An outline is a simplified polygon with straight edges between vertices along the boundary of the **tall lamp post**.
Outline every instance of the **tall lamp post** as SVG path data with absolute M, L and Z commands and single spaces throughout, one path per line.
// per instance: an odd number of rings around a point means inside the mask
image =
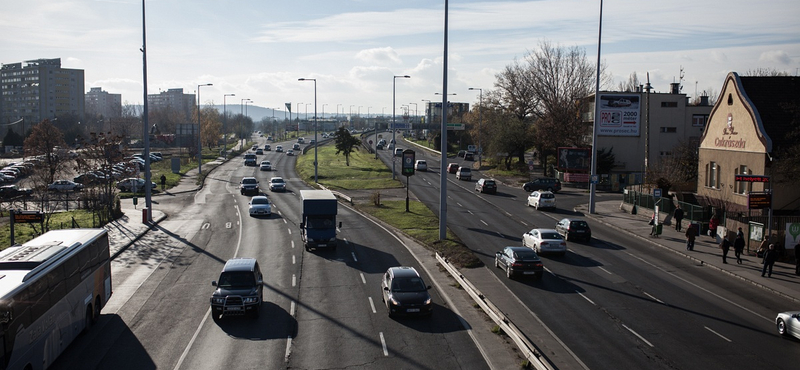
M 418 104 L 413 102 L 412 102 L 408 105 L 413 104 L 415 106 L 415 110 L 414 119 L 413 118 L 410 122 L 412 125 L 411 124 L 411 129 L 413 129 L 413 123 L 417 116 L 418 110 Z
M 396 108 L 396 78 L 412 78 L 408 75 L 394 75 L 393 78 L 393 93 L 392 116 L 392 143 L 394 144 L 394 148 L 396 148 L 396 139 L 395 135 L 396 129 L 395 130 Z M 392 153 L 393 156 L 392 161 L 392 180 L 395 180 L 396 156 Z
M 235 94 L 224 94 L 223 99 L 223 144 L 225 149 L 224 149 L 227 153 L 227 136 L 226 123 L 227 119 L 226 110 L 226 97 L 231 96 L 235 96 Z
M 601 0 L 600 3 L 598 38 L 598 44 L 597 63 L 595 93 L 595 98 L 594 117 L 592 127 L 592 149 L 590 175 L 589 214 L 595 214 L 596 183 L 593 181 L 597 176 L 596 168 L 597 162 L 596 156 L 597 151 L 596 147 L 597 133 L 597 124 L 600 102 L 599 96 L 600 74 L 601 46 L 602 24 L 602 11 L 603 3 Z
M 478 150 L 479 166 L 479 170 L 482 165 L 482 154 L 481 137 L 482 115 L 482 88 L 473 88 L 471 87 L 467 90 L 478 90 L 480 94 L 479 101 L 479 116 L 478 139 Z
M 315 105 L 314 112 L 314 167 L 315 171 L 314 178 L 315 183 L 319 182 L 318 181 L 318 173 L 317 140 L 317 115 L 316 111 L 317 103 L 317 88 L 316 79 L 306 78 L 300 78 L 299 81 L 314 81 L 314 107 Z
M 348 119 L 351 126 L 353 122 L 352 121 L 352 108 L 356 106 L 354 105 L 350 105 L 349 111 L 349 115 Z
M 197 131 L 198 135 L 198 170 L 199 174 L 202 174 L 202 153 L 201 155 L 202 149 L 201 131 L 200 106 L 200 87 L 207 86 L 214 86 L 210 83 L 205 84 L 201 84 L 197 86 L 197 91 L 198 103 L 197 107 L 198 123 L 198 127 Z M 147 186 L 144 187 L 147 188 Z

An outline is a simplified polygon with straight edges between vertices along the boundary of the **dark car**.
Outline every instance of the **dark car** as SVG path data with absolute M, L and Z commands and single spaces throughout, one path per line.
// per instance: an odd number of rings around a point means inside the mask
M 564 237 L 565 241 L 582 240 L 587 242 L 591 240 L 591 230 L 587 222 L 581 219 L 564 218 L 556 224 L 555 230 Z
M 245 195 L 252 193 L 256 194 L 256 195 L 260 193 L 259 184 L 258 180 L 254 177 L 243 177 L 240 183 L 240 194 Z
M 467 152 L 464 150 L 459 150 L 458 154 L 457 152 L 457 157 L 459 157 L 463 158 Z
M 234 258 L 227 261 L 224 266 L 218 281 L 212 281 L 212 286 L 217 287 L 210 299 L 213 319 L 216 321 L 225 316 L 233 316 L 244 315 L 248 313 L 257 318 L 263 301 L 263 277 L 256 259 L 250 258 Z
M 523 189 L 527 192 L 531 192 L 537 190 L 545 190 L 553 192 L 557 192 L 561 190 L 561 183 L 559 179 L 553 178 L 541 177 L 537 178 L 530 182 L 528 182 L 523 185 Z
M 404 267 L 403 266 L 389 268 L 382 278 L 381 286 L 382 288 L 382 299 L 386 306 L 389 316 L 400 315 L 428 315 L 432 314 L 432 310 L 431 297 L 428 291 L 431 287 L 426 285 L 416 270 L 412 267 Z
M 21 188 L 16 185 L 7 185 L 3 186 L 0 186 L 0 198 L 5 199 L 12 199 L 18 197 L 28 197 L 32 195 L 32 189 L 28 188 Z
M 527 247 L 507 246 L 503 250 L 496 252 L 495 259 L 495 267 L 505 269 L 507 278 L 512 278 L 518 275 L 526 276 L 531 275 L 538 279 L 542 277 L 544 269 L 542 262 L 538 255 L 531 249 Z
M 474 161 L 474 153 L 470 152 L 466 152 L 464 155 L 464 159 L 470 161 Z
M 493 179 L 489 179 L 481 178 L 476 183 L 475 190 L 481 193 L 485 193 L 494 194 L 496 193 L 497 189 L 496 181 Z

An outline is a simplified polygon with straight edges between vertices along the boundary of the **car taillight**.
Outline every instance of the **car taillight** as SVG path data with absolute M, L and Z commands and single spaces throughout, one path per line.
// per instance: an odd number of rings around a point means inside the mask
M 517 262 L 513 262 L 515 263 L 512 263 L 512 267 L 521 267 L 524 265 L 522 264 Z
M 562 246 L 566 247 L 566 242 L 561 242 L 560 245 L 562 245 Z
M 542 267 L 543 265 L 543 264 L 539 262 L 540 263 L 536 263 L 535 266 L 536 267 Z

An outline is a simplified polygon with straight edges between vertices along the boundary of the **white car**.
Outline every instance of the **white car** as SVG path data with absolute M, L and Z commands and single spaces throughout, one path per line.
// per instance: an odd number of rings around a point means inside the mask
M 426 160 L 416 160 L 415 163 L 414 167 L 416 171 L 427 171 L 427 165 Z
M 523 235 L 523 246 L 533 249 L 537 254 L 554 253 L 562 255 L 562 256 L 566 254 L 567 244 L 559 233 L 553 229 L 533 229 Z
M 532 206 L 537 209 L 544 208 L 556 208 L 556 199 L 554 193 L 547 191 L 534 191 L 527 197 L 527 205 Z
M 290 149 L 286 151 L 286 155 L 289 156 L 294 156 L 294 151 L 291 149 Z
M 286 189 L 286 184 L 283 178 L 281 177 L 272 177 L 270 180 L 269 185 L 269 189 L 272 191 L 285 191 Z
M 73 182 L 75 181 L 65 180 L 57 180 L 52 183 L 48 185 L 47 189 L 51 191 L 79 191 L 83 189 L 85 185 L 78 183 Z
M 124 192 L 145 192 L 145 180 L 140 178 L 127 178 L 120 181 L 118 181 L 116 187 Z M 156 183 L 151 181 L 151 189 L 156 189 L 157 186 Z
M 776 323 L 777 329 L 779 334 L 786 336 L 793 336 L 800 340 L 800 311 L 788 311 L 779 313 L 776 318 Z
M 266 196 L 255 196 L 251 198 L 249 204 L 249 214 L 251 217 L 260 216 L 271 216 L 271 204 Z
M 260 170 L 263 171 L 271 171 L 272 169 L 271 162 L 269 161 L 262 161 L 260 164 Z

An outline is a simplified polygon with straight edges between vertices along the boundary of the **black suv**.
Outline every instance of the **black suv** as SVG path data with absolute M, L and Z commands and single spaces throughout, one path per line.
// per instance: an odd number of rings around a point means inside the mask
M 546 190 L 555 193 L 561 190 L 561 182 L 556 178 L 539 177 L 530 182 L 528 182 L 523 185 L 523 189 L 527 192 L 531 192 L 537 190 Z
M 224 266 L 218 281 L 212 281 L 212 286 L 217 287 L 210 299 L 212 314 L 215 321 L 224 316 L 237 316 L 249 313 L 254 317 L 258 318 L 263 299 L 263 278 L 257 260 L 253 258 L 234 258 L 227 261 Z
M 258 185 L 259 184 L 258 180 L 254 177 L 244 177 L 240 183 L 240 194 L 245 195 L 252 193 L 257 194 L 261 193 L 260 192 Z
M 556 224 L 555 230 L 563 236 L 566 241 L 581 240 L 588 242 L 591 240 L 591 230 L 587 222 L 581 219 L 564 218 Z
M 495 194 L 497 190 L 496 180 L 492 179 L 488 179 L 482 178 L 477 181 L 475 188 L 475 190 L 481 193 L 486 193 Z

